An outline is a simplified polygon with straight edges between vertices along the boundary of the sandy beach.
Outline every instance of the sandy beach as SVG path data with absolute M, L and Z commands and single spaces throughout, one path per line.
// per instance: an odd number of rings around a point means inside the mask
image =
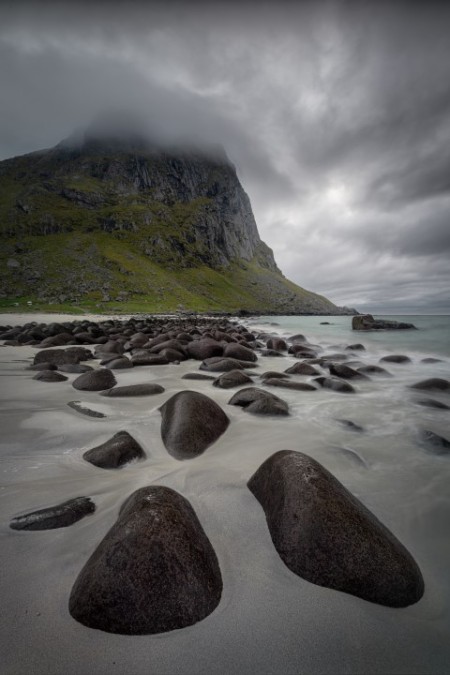
M 227 403 L 235 391 L 215 388 L 210 381 L 181 380 L 182 374 L 198 371 L 199 361 L 115 371 L 118 385 L 153 382 L 164 386 L 165 392 L 149 397 L 108 399 L 95 392 L 77 391 L 70 384 L 78 375 L 68 374 L 68 381 L 52 383 L 32 381 L 33 372 L 25 370 L 37 352 L 36 347 L 1 347 L 0 352 L 1 410 L 1 524 L 2 554 L 1 671 L 6 674 L 58 675 L 236 673 L 373 673 L 436 674 L 448 672 L 450 657 L 450 588 L 449 579 L 450 465 L 448 456 L 437 457 L 420 449 L 410 428 L 417 418 L 448 438 L 448 413 L 414 406 L 404 387 L 424 377 L 450 377 L 450 361 L 421 366 L 416 358 L 409 369 L 393 364 L 388 367 L 394 376 L 391 381 L 371 379 L 358 385 L 358 395 L 351 399 L 324 388 L 311 394 L 279 388 L 275 393 L 289 403 L 291 416 L 281 419 L 252 415 Z M 90 629 L 73 620 L 68 611 L 69 593 L 81 568 L 117 518 L 120 505 L 135 490 L 148 484 L 172 487 L 190 501 L 216 553 L 222 574 L 223 592 L 219 605 L 210 615 L 193 626 L 157 635 L 126 636 Z M 263 510 L 245 484 L 266 458 L 280 449 L 301 450 L 320 462 L 374 513 L 408 549 L 420 567 L 425 581 L 425 594 L 418 603 L 402 609 L 389 608 L 307 582 L 287 569 L 273 545 Z M 159 406 L 185 388 L 213 397 L 231 419 L 226 432 L 200 456 L 190 461 L 178 461 L 169 455 L 161 439 Z M 8 527 L 12 517 L 83 495 L 93 498 L 97 511 L 69 527 L 39 532 L 15 532 Z M 116 470 L 103 470 L 84 461 L 81 454 L 122 430 L 128 431 L 144 448 L 148 458 Z M 259 357 L 254 373 L 255 386 L 262 386 L 258 375 L 269 370 L 284 370 L 297 361 L 292 355 L 282 357 Z M 79 317 L 1 315 L 0 324 L 22 325 L 28 321 L 71 321 Z M 367 433 L 358 437 L 332 420 L 349 417 L 365 427 Z M 68 407 L 74 399 L 103 414 L 105 418 L 90 418 Z M 353 449 L 365 462 L 358 462 L 336 448 Z M 361 353 L 357 359 L 373 363 L 374 354 Z M 325 355 L 332 348 L 322 344 Z

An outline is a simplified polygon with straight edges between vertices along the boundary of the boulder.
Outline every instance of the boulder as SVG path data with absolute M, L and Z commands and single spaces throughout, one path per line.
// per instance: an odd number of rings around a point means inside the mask
M 69 611 L 73 618 L 88 627 L 118 634 L 135 635 L 155 634 L 183 628 L 194 624 L 208 616 L 219 604 L 222 591 L 222 579 L 216 555 L 190 503 L 174 490 L 160 485 L 141 488 L 131 495 L 121 508 L 118 519 L 89 559 L 76 580 L 69 599 Z
M 246 412 L 250 412 L 255 414 L 285 416 L 289 415 L 289 411 L 288 404 L 283 400 L 271 393 L 255 387 L 249 387 L 239 391 L 229 400 L 228 404 L 242 407 Z
M 427 407 L 444 410 L 450 410 L 450 406 L 446 405 L 446 404 L 436 400 L 426 398 L 428 399 L 421 399 L 414 402 L 418 404 Z
M 303 362 L 298 362 L 284 371 L 284 372 L 288 374 L 305 375 L 310 376 L 315 375 L 319 375 L 319 371 L 311 365 Z
M 269 457 L 250 479 L 247 485 L 263 508 L 273 543 L 282 560 L 292 572 L 315 584 L 352 594 L 369 601 L 392 607 L 404 607 L 419 601 L 424 591 L 424 583 L 420 570 L 411 555 L 389 530 L 328 471 L 311 457 L 299 452 L 282 450 Z
M 355 393 L 356 391 L 353 386 L 348 383 L 336 378 L 326 377 L 321 376 L 313 380 L 318 383 L 321 387 L 333 390 L 334 391 L 342 393 Z
M 400 322 L 389 320 L 374 319 L 373 315 L 368 314 L 364 315 L 356 315 L 352 317 L 352 330 L 384 330 L 407 329 L 417 329 L 414 325 L 410 323 Z
M 233 370 L 223 374 L 213 381 L 213 385 L 217 387 L 226 389 L 247 384 L 252 382 L 252 378 L 245 373 L 239 370 Z
M 114 358 L 110 361 L 108 361 L 108 368 L 112 370 L 124 369 L 128 369 L 133 367 L 133 363 L 128 357 L 122 356 L 118 358 Z
M 204 360 L 216 356 L 222 356 L 223 352 L 223 345 L 215 340 L 208 338 L 204 338 L 199 340 L 194 340 L 188 343 L 185 348 L 189 357 L 198 360 Z
M 247 367 L 251 367 L 252 364 L 248 363 L 244 363 L 238 360 L 230 358 L 220 357 L 213 357 L 205 359 L 201 364 L 199 369 L 212 372 L 227 372 L 233 370 L 242 370 Z
M 290 375 L 285 372 L 283 373 L 275 371 L 267 371 L 260 375 L 260 378 L 263 380 L 272 378 L 283 379 L 289 379 Z
M 142 383 L 140 384 L 128 385 L 116 387 L 100 392 L 100 395 L 110 397 L 124 397 L 143 396 L 159 394 L 164 392 L 166 390 L 161 385 L 153 383 Z
M 99 368 L 99 369 L 84 373 L 77 378 L 72 382 L 72 386 L 77 390 L 92 391 L 100 391 L 108 389 L 112 387 L 116 384 L 116 380 L 111 370 L 104 368 Z
M 161 431 L 162 439 L 167 450 L 175 458 L 181 460 L 193 458 L 201 454 L 222 435 L 229 425 L 229 419 L 220 406 L 210 398 L 200 393 L 187 390 L 175 394 L 161 406 L 160 411 L 162 416 Z
M 215 376 L 203 374 L 204 373 L 186 373 L 180 378 L 182 379 L 197 380 L 208 380 L 213 381 L 216 379 Z
M 328 366 L 331 375 L 346 379 L 369 379 L 367 375 L 356 370 L 346 365 L 337 363 L 329 363 Z
M 256 362 L 257 360 L 257 356 L 253 350 L 240 344 L 236 343 L 228 343 L 223 352 L 223 356 L 243 361 Z
M 142 448 L 132 436 L 127 431 L 120 431 L 110 439 L 104 443 L 91 449 L 83 454 L 83 459 L 100 468 L 107 469 L 118 468 L 135 459 L 144 459 L 146 455 Z
M 348 350 L 361 351 L 365 351 L 365 348 L 363 344 L 359 343 L 356 343 L 354 344 L 349 345 L 344 349 Z
M 32 379 L 50 383 L 55 382 L 59 382 L 66 381 L 69 379 L 60 373 L 54 370 L 40 370 L 34 375 Z
M 58 505 L 42 509 L 13 518 L 10 524 L 10 528 L 17 530 L 46 530 L 67 527 L 95 511 L 95 504 L 87 497 L 78 497 L 64 502 Z
M 379 362 L 387 362 L 401 364 L 406 363 L 410 363 L 411 359 L 407 356 L 403 355 L 388 355 L 386 356 L 381 358 Z
M 272 349 L 279 352 L 280 351 L 286 351 L 288 348 L 286 343 L 284 339 L 275 337 L 271 337 L 267 340 L 266 345 L 267 349 Z
M 57 366 L 51 363 L 45 362 L 42 362 L 29 366 L 25 369 L 34 371 L 53 370 L 57 370 Z
M 450 391 L 450 383 L 448 380 L 440 378 L 431 378 L 419 382 L 415 384 L 411 385 L 411 388 L 420 390 L 439 391 Z
M 281 378 L 268 378 L 264 380 L 264 385 L 284 388 L 293 390 L 302 391 L 317 391 L 317 388 L 310 384 L 302 382 L 295 382 Z
M 48 349 L 35 353 L 33 364 L 35 365 L 42 362 L 50 363 L 57 366 L 64 364 L 76 364 L 85 359 L 81 358 L 79 353 L 68 348 L 69 349 Z

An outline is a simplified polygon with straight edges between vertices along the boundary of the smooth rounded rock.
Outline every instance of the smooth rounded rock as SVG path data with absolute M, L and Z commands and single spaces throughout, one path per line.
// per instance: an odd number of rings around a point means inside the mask
M 290 374 L 306 375 L 308 376 L 319 375 L 319 371 L 311 365 L 303 362 L 298 362 L 284 371 L 285 373 Z
M 424 591 L 424 583 L 420 570 L 411 555 L 389 530 L 327 470 L 315 460 L 305 454 L 288 450 L 282 450 L 269 457 L 249 480 L 248 487 L 263 507 L 272 540 L 279 555 L 291 571 L 312 583 L 348 593 L 372 602 L 392 607 L 404 607 L 419 601 Z
M 336 376 L 340 378 L 349 379 L 369 379 L 367 375 L 356 370 L 355 370 L 347 365 L 339 363 L 329 363 L 328 367 L 330 374 Z
M 404 355 L 388 355 L 386 356 L 381 358 L 380 361 L 381 362 L 397 363 L 398 364 L 410 363 L 412 361 L 411 360 L 408 356 Z
M 317 391 L 317 388 L 310 384 L 302 382 L 293 382 L 293 381 L 280 378 L 268 378 L 264 380 L 264 384 L 268 386 L 280 387 L 283 388 L 300 391 Z
M 143 459 L 147 456 L 139 444 L 127 431 L 120 431 L 104 443 L 89 450 L 83 454 L 83 459 L 100 468 L 107 469 L 119 468 L 131 461 L 135 459 Z
M 450 406 L 440 401 L 438 401 L 434 399 L 430 399 L 426 398 L 428 399 L 421 399 L 414 402 L 425 407 L 428 407 L 443 410 L 450 410 Z
M 319 377 L 314 379 L 314 382 L 317 382 L 321 387 L 329 389 L 341 393 L 356 393 L 356 391 L 352 385 L 347 382 L 341 380 L 336 378 L 326 377 Z
M 69 407 L 86 416 L 94 418 L 105 418 L 106 416 L 103 412 L 96 411 L 84 405 L 79 401 L 71 401 L 67 403 Z
M 448 380 L 441 378 L 430 378 L 411 385 L 411 388 L 420 390 L 439 391 L 450 391 L 450 383 Z
M 16 530 L 27 530 L 32 531 L 53 529 L 65 527 L 69 526 L 95 511 L 95 504 L 87 497 L 78 497 L 64 502 L 58 505 L 42 509 L 19 516 L 15 517 L 10 524 L 10 528 Z
M 161 434 L 165 447 L 172 456 L 179 460 L 190 459 L 201 454 L 222 435 L 229 425 L 229 419 L 220 406 L 207 396 L 197 392 L 187 390 L 179 392 L 173 396 L 161 406 L 160 411 L 162 416 L 161 429 Z
M 140 635 L 161 633 L 190 626 L 207 617 L 219 604 L 222 591 L 222 580 L 217 557 L 190 503 L 174 490 L 159 485 L 141 488 L 131 495 L 121 508 L 118 519 L 88 560 L 75 582 L 69 600 L 70 615 L 85 626 L 117 634 Z
M 60 373 L 54 370 L 40 370 L 34 375 L 32 379 L 50 383 L 57 382 L 67 381 L 69 379 Z
M 220 388 L 226 389 L 247 384 L 252 382 L 251 377 L 245 373 L 239 370 L 232 370 L 223 374 L 213 381 L 213 385 Z
M 124 397 L 145 396 L 163 393 L 166 390 L 161 385 L 154 383 L 139 383 L 141 384 L 128 385 L 116 387 L 100 392 L 100 395 L 110 397 Z
M 255 352 L 251 349 L 240 344 L 234 343 L 230 343 L 226 345 L 222 356 L 236 359 L 242 361 L 257 362 L 257 356 Z
M 102 391 L 111 388 L 116 384 L 116 380 L 111 370 L 104 368 L 100 368 L 81 375 L 72 382 L 72 386 L 77 390 L 90 391 Z
M 236 392 L 228 402 L 229 405 L 233 405 L 241 407 L 247 412 L 263 415 L 270 415 L 285 416 L 289 415 L 289 411 L 288 404 L 283 400 L 271 393 L 256 387 L 249 387 Z

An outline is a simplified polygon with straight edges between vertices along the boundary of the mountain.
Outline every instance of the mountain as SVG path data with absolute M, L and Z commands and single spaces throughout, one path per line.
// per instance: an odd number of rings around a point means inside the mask
M 40 308 L 76 305 L 83 309 L 163 312 L 181 309 L 200 311 L 239 311 L 274 314 L 334 314 L 351 313 L 347 308 L 339 308 L 323 297 L 305 290 L 286 279 L 277 267 L 271 250 L 260 239 L 248 196 L 242 188 L 233 165 L 222 148 L 162 147 L 138 133 L 88 132 L 70 137 L 54 148 L 0 161 L 0 306 L 30 303 Z

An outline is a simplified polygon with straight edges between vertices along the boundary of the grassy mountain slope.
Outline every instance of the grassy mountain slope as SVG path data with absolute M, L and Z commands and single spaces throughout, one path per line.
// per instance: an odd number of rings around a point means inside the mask
M 33 308 L 66 309 L 70 306 L 97 311 L 156 312 L 175 311 L 181 307 L 195 311 L 236 311 L 240 309 L 268 313 L 342 313 L 331 302 L 286 280 L 276 266 L 271 250 L 260 240 L 248 198 L 238 181 L 234 168 L 225 158 L 182 153 L 177 155 L 145 147 L 127 148 L 86 142 L 82 147 L 60 147 L 0 162 L 0 307 L 33 302 Z

